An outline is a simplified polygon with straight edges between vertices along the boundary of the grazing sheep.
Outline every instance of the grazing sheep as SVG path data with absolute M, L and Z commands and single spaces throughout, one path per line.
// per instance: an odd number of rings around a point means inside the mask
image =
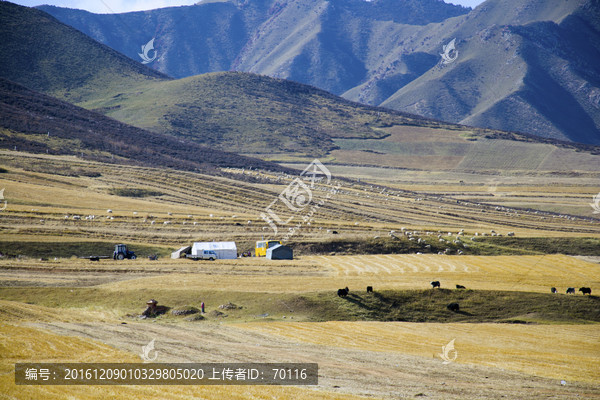
M 447 305 L 447 309 L 454 312 L 458 312 L 460 308 L 458 303 L 451 303 Z
M 576 288 L 570 287 L 566 290 L 566 294 L 575 294 L 575 289 Z
M 371 286 L 367 286 L 366 290 L 368 294 L 369 293 L 373 293 L 373 287 Z
M 462 285 L 457 284 L 456 287 L 456 289 L 466 289 L 466 287 Z
M 587 287 L 583 287 L 579 288 L 579 291 L 584 295 L 586 294 L 591 295 L 591 288 Z
M 432 281 L 430 284 L 432 285 L 432 289 L 437 287 L 440 288 L 441 286 L 439 281 Z
M 554 287 L 551 288 L 551 293 L 558 293 L 556 288 Z

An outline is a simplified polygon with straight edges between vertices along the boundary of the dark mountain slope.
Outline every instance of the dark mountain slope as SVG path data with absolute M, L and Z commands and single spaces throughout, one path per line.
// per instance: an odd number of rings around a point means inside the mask
M 60 22 L 44 12 L 2 1 L 0 5 L 0 35 L 2 39 L 0 45 L 0 76 L 39 91 L 53 94 L 72 101 L 78 101 L 84 94 L 97 91 L 101 88 L 117 87 L 130 82 L 148 82 L 170 79 L 163 74 L 150 69 L 118 53 L 114 50 L 93 40 L 89 37 Z M 73 96 L 76 89 L 77 95 Z
M 445 44 L 455 36 L 459 56 L 455 62 L 447 65 L 439 64 L 400 89 L 381 104 L 384 106 L 448 121 L 490 128 L 526 132 L 549 138 L 594 144 L 600 144 L 600 32 L 597 22 L 600 18 L 600 8 L 597 1 L 567 1 L 556 4 L 552 9 L 547 2 L 532 0 L 510 1 L 502 0 L 489 0 L 460 21 L 455 29 L 445 30 L 441 28 L 434 38 Z M 347 93 L 348 97 L 362 96 L 363 100 L 369 96 L 369 87 L 365 84 L 362 89 Z M 516 4 L 521 12 L 509 12 Z M 420 49 L 429 52 L 426 42 Z

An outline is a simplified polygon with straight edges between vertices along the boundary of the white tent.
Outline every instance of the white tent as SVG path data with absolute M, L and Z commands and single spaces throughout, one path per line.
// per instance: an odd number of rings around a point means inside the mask
M 184 246 L 176 251 L 171 253 L 171 258 L 174 259 L 178 259 L 186 256 L 184 255 L 188 253 L 189 253 L 191 248 L 191 246 Z
M 217 255 L 218 259 L 237 259 L 237 248 L 235 242 L 194 242 L 192 247 L 191 254 L 193 256 L 197 256 L 201 255 L 203 250 L 213 250 Z

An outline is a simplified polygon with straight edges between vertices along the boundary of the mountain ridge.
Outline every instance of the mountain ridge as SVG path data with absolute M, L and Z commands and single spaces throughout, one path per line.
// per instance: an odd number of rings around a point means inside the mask
M 597 93 L 600 89 L 600 61 L 600 29 L 593 19 L 600 16 L 598 3 L 592 0 L 568 0 L 557 4 L 540 0 L 488 0 L 473 10 L 443 6 L 437 2 L 348 1 L 299 0 L 295 2 L 260 0 L 241 2 L 228 1 L 110 16 L 96 16 L 55 8 L 42 8 L 99 40 L 107 40 L 103 35 L 130 18 L 147 22 L 134 28 L 135 46 L 132 34 L 119 36 L 120 40 L 114 47 L 137 60 L 140 46 L 156 36 L 159 57 L 151 66 L 178 77 L 207 72 L 234 70 L 254 73 L 306 83 L 365 104 L 381 106 L 445 121 L 487 128 L 524 132 L 557 139 L 600 145 L 600 120 L 596 115 L 600 109 Z M 541 29 L 538 33 L 547 31 L 574 51 L 554 54 L 555 47 L 539 48 L 540 40 L 531 35 L 531 24 L 551 22 L 561 29 Z M 442 45 L 457 37 L 458 60 L 440 69 Z M 189 12 L 186 27 L 179 29 L 174 26 L 184 9 Z M 572 105 L 564 110 L 551 100 L 560 96 Z M 568 65 L 571 73 L 548 73 L 562 65 Z M 521 54 L 538 52 L 542 63 Z M 218 20 L 211 18 L 217 8 L 222 11 Z M 540 90 L 543 81 L 551 83 L 551 88 Z M 585 75 L 578 67 L 587 63 Z M 577 87 L 588 84 L 584 94 Z M 578 44 L 588 42 L 587 50 Z M 580 85 L 569 85 L 574 78 Z

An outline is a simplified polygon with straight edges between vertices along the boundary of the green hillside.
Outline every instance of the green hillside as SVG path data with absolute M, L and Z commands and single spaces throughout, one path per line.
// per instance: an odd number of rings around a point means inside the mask
M 84 159 L 114 163 L 124 163 L 193 171 L 203 170 L 216 174 L 221 174 L 217 167 L 249 167 L 282 170 L 278 165 L 218 150 L 187 141 L 133 127 L 99 114 L 33 91 L 14 83 L 0 78 L 0 149 L 7 149 L 38 153 L 76 155 Z M 68 168 L 67 174 L 78 174 Z
M 60 22 L 46 13 L 37 9 L 24 7 L 3 1 L 0 5 L 0 36 L 2 40 L 0 47 L 0 77 L 19 83 L 30 88 L 75 103 L 92 94 L 96 95 L 101 92 L 110 93 L 117 88 L 137 83 L 146 83 L 171 79 L 166 76 L 126 57 L 112 49 L 95 41 L 84 34 Z
M 387 135 L 381 128 L 399 124 L 434 126 L 447 125 L 413 116 L 350 102 L 316 88 L 288 81 L 251 74 L 231 72 L 208 74 L 177 80 L 145 84 L 119 91 L 107 98 L 100 98 L 81 103 L 84 107 L 102 112 L 111 117 L 133 125 L 206 144 L 247 154 L 281 153 L 292 153 L 296 156 L 321 156 L 336 148 L 332 138 L 380 138 Z

